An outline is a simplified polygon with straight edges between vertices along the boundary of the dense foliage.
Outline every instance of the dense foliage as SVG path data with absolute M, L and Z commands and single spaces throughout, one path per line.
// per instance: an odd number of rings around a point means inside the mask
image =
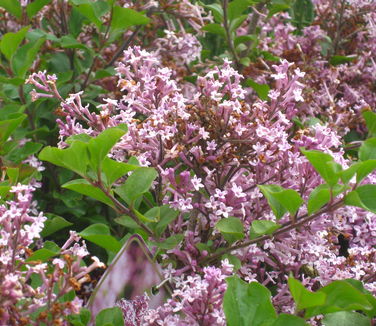
M 376 31 L 376 2 L 372 0 L 224 0 L 220 1 L 160 0 L 0 0 L 0 170 L 0 325 L 48 325 L 101 326 L 168 325 L 187 326 L 372 325 L 376 318 Z

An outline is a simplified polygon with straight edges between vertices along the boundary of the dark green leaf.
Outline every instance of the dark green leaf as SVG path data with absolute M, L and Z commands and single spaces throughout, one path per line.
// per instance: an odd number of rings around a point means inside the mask
M 167 205 L 164 205 L 160 207 L 160 220 L 155 227 L 156 234 L 159 236 L 163 233 L 166 228 L 172 221 L 176 219 L 179 214 L 179 212 L 171 208 Z
M 7 141 L 12 132 L 21 124 L 26 117 L 26 115 L 24 114 L 17 114 L 17 117 L 15 117 L 11 119 L 0 121 L 0 147 L 3 142 Z
M 110 231 L 108 225 L 97 223 L 99 224 L 94 224 L 88 227 L 78 234 L 81 236 L 81 237 L 105 249 L 116 253 L 120 250 L 121 246 L 120 242 L 110 235 Z
M 49 218 L 45 221 L 43 231 L 42 230 L 41 235 L 42 237 L 46 237 L 66 227 L 73 225 L 73 223 L 69 222 L 62 217 L 54 214 L 50 214 L 46 213 L 48 214 L 44 214 Z
M 25 37 L 26 34 L 30 26 L 26 26 L 15 33 L 8 33 L 4 35 L 1 39 L 0 45 L 0 49 L 1 51 L 10 62 L 17 49 Z
M 34 154 L 40 150 L 42 146 L 42 144 L 31 142 L 27 142 L 24 146 L 21 147 L 17 147 L 10 151 L 6 156 L 6 158 L 14 163 L 18 164 L 20 163 L 28 157 L 33 154 Z
M 204 5 L 204 6 L 209 9 L 212 13 L 216 22 L 219 23 L 221 23 L 223 20 L 223 10 L 221 5 L 216 3 L 212 3 L 214 4 Z
M 180 234 L 176 234 L 171 236 L 162 242 L 153 242 L 151 243 L 161 249 L 168 250 L 170 250 L 178 246 L 179 243 L 184 239 L 184 235 Z

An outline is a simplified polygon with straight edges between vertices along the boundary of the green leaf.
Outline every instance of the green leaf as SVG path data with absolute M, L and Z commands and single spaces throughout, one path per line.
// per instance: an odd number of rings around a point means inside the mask
M 346 281 L 334 281 L 328 285 L 322 288 L 315 293 L 322 293 L 326 294 L 326 299 L 325 304 L 320 306 L 307 308 L 305 317 L 309 318 L 316 315 L 330 313 L 340 311 L 345 311 L 360 310 L 365 312 L 373 309 L 372 304 L 368 301 L 366 296 L 360 291 L 355 287 L 345 280 Z
M 137 229 L 141 227 L 129 216 L 123 215 L 122 216 L 115 218 L 114 221 L 119 224 L 128 228 Z
M 259 84 L 255 82 L 251 79 L 247 79 L 245 83 L 245 85 L 253 88 L 256 92 L 258 96 L 261 100 L 266 101 L 268 100 L 268 94 L 270 90 L 270 87 L 266 84 Z
M 39 261 L 45 262 L 49 259 L 59 254 L 60 253 L 60 249 L 55 243 L 50 241 L 46 241 L 44 244 L 44 248 L 40 249 L 36 251 L 27 259 L 26 260 L 27 262 L 34 261 Z
M 72 190 L 81 194 L 91 197 L 104 203 L 111 207 L 114 207 L 114 204 L 108 196 L 100 189 L 90 184 L 87 180 L 83 179 L 77 179 L 68 182 L 62 185 L 62 187 L 67 189 Z
M 139 220 L 140 220 L 147 223 L 149 222 L 154 223 L 158 222 L 160 218 L 160 208 L 158 207 L 153 207 L 147 212 L 143 214 L 138 211 L 139 210 L 133 209 L 133 211 Z
M 66 48 L 75 48 L 83 50 L 85 50 L 91 53 L 92 51 L 90 48 L 83 44 L 77 41 L 78 40 L 71 35 L 65 35 L 60 38 L 60 43 L 61 47 Z
M 326 298 L 326 294 L 318 292 L 315 293 L 308 290 L 297 280 L 292 277 L 289 277 L 288 282 L 289 288 L 298 310 L 302 310 L 311 307 L 320 306 L 325 304 Z
M 73 223 L 69 222 L 62 217 L 54 214 L 50 214 L 46 213 L 48 214 L 44 214 L 49 218 L 45 221 L 43 231 L 42 230 L 41 235 L 42 237 L 46 237 L 66 227 L 73 225 Z
M 30 26 L 26 26 L 15 33 L 6 33 L 2 38 L 0 44 L 0 50 L 8 60 L 10 62 L 17 49 L 25 37 L 26 34 Z
M 257 282 L 253 282 L 249 284 L 245 282 L 236 276 L 227 277 L 226 281 L 228 286 L 224 296 L 223 306 L 228 326 L 255 326 L 270 325 L 277 317 L 273 306 L 271 302 L 271 293 L 267 288 Z
M 45 38 L 41 38 L 34 42 L 30 42 L 18 49 L 12 60 L 12 66 L 14 71 L 17 76 L 21 78 L 25 78 L 26 73 L 32 65 L 38 54 L 40 48 L 46 40 Z
M 111 159 L 107 157 L 105 157 L 102 163 L 102 172 L 105 174 L 108 186 L 110 186 L 117 180 L 129 172 L 140 168 L 140 166 L 125 163 L 116 161 Z
M 95 24 L 98 29 L 102 26 L 102 22 L 101 18 L 110 8 L 106 1 L 96 1 L 94 2 L 90 2 L 81 4 L 76 7 L 77 11 L 79 12 L 88 19 L 91 23 Z
M 230 23 L 230 27 L 229 25 L 230 32 L 234 32 L 237 28 L 239 28 L 244 21 L 248 18 L 248 15 L 243 15 L 233 19 Z
M 229 254 L 224 254 L 223 256 L 222 254 L 221 261 L 222 261 L 226 259 L 230 262 L 229 263 L 233 265 L 234 267 L 234 272 L 238 271 L 242 266 L 241 260 L 237 257 L 235 255 Z
M 119 127 L 112 128 L 106 129 L 97 136 L 91 139 L 88 143 L 88 147 L 90 158 L 91 165 L 94 171 L 100 170 L 103 161 L 112 148 L 118 141 L 127 131 Z M 122 128 L 126 128 L 124 124 Z
M 0 147 L 3 142 L 7 141 L 12 132 L 23 122 L 27 115 L 23 114 L 17 114 L 17 117 L 11 119 L 0 121 Z
M 180 234 L 176 234 L 171 236 L 162 242 L 151 242 L 151 243 L 161 249 L 168 250 L 170 250 L 178 246 L 179 243 L 184 239 L 184 235 Z
M 367 317 L 363 315 L 356 312 L 343 311 L 339 311 L 334 313 L 326 314 L 322 320 L 322 324 L 325 326 L 360 326 L 370 326 L 371 324 L 371 320 Z
M 348 187 L 341 185 L 334 185 L 332 189 L 328 184 L 322 184 L 313 189 L 309 196 L 308 202 L 307 204 L 308 214 L 310 215 L 316 212 L 320 209 L 326 204 L 330 201 L 330 194 L 332 190 L 332 192 L 333 197 L 334 197 L 343 192 Z
M 39 157 L 40 160 L 47 161 L 53 164 L 73 171 L 81 176 L 85 176 L 86 174 L 88 162 L 88 153 L 87 146 L 84 142 L 78 141 L 74 141 L 69 148 L 65 149 L 60 149 L 48 146 L 46 147 L 40 152 Z
M 221 23 L 223 20 L 223 10 L 221 5 L 216 3 L 212 3 L 214 4 L 204 5 L 204 7 L 210 9 L 214 17 L 214 19 L 217 23 Z
M 285 189 L 277 185 L 258 185 L 259 188 L 266 198 L 273 212 L 277 219 L 279 219 L 288 211 L 291 215 L 295 215 L 301 205 L 302 205 L 303 201 L 299 194 L 295 190 L 289 189 Z
M 121 246 L 120 242 L 110 235 L 110 231 L 108 226 L 104 224 L 99 223 L 89 226 L 79 233 L 81 237 L 105 249 L 116 253 L 120 250 Z
M 124 321 L 123 314 L 120 308 L 118 307 L 112 307 L 114 308 L 110 308 L 104 309 L 97 314 L 95 321 L 95 326 L 106 326 L 110 325 L 117 326 L 124 326 Z
M 311 25 L 314 19 L 314 6 L 311 0 L 295 0 L 291 8 L 290 12 L 292 19 L 292 24 L 297 27 L 298 30 L 302 30 L 302 28 Z
M 229 218 L 224 218 L 218 221 L 215 227 L 218 231 L 220 231 L 224 238 L 230 243 L 240 240 L 244 238 L 244 227 L 242 223 L 238 218 L 234 217 L 227 217 Z
M 81 308 L 79 314 L 72 315 L 68 315 L 67 318 L 70 324 L 74 326 L 87 326 L 91 318 L 91 311 L 85 308 Z
M 270 234 L 271 234 L 276 230 L 282 226 L 272 221 L 266 220 L 256 220 L 252 222 L 250 234 L 251 239 L 253 239 L 263 235 Z
M 366 124 L 368 131 L 368 135 L 371 137 L 376 136 L 376 113 L 375 113 L 371 111 L 366 111 L 362 113 L 362 115 L 366 122 Z
M 357 190 L 352 191 L 345 196 L 345 204 L 347 205 L 359 207 L 374 213 L 376 213 L 376 185 L 370 184 L 366 184 L 368 185 L 362 185 L 355 189 Z
M 16 185 L 19 177 L 19 168 L 15 168 L 7 167 L 6 169 L 6 173 L 8 177 L 10 182 L 12 185 Z
M 357 57 L 353 55 L 354 56 L 346 56 L 334 55 L 329 59 L 329 63 L 334 66 L 335 66 L 347 63 L 354 61 Z
M 305 320 L 296 316 L 287 314 L 280 314 L 276 320 L 270 325 L 273 326 L 308 326 L 310 325 L 306 323 Z
M 211 23 L 206 25 L 201 29 L 204 31 L 205 31 L 225 37 L 225 29 L 219 24 L 213 23 Z
M 111 27 L 114 29 L 126 29 L 131 26 L 148 24 L 151 20 L 146 16 L 134 10 L 127 8 L 125 8 L 115 5 L 113 9 L 113 15 L 111 23 Z
M 339 164 L 335 163 L 333 158 L 328 154 L 315 150 L 307 150 L 301 149 L 302 152 L 306 157 L 315 169 L 320 175 L 330 186 L 334 186 L 339 180 L 340 172 L 342 168 Z
M 28 4 L 26 8 L 26 12 L 29 19 L 33 18 L 45 5 L 49 4 L 52 0 L 34 0 L 34 1 Z
M 376 159 L 376 137 L 372 138 L 370 138 L 364 141 L 362 145 L 359 150 L 359 159 L 362 161 L 370 160 L 371 159 Z
M 3 8 L 14 16 L 20 19 L 22 15 L 22 8 L 20 2 L 21 1 L 9 0 L 0 0 L 0 7 L 2 7 Z
M 14 163 L 18 164 L 20 163 L 28 157 L 33 154 L 34 154 L 40 150 L 42 146 L 42 144 L 31 142 L 27 142 L 24 146 L 21 147 L 17 147 L 10 151 L 6 156 L 6 158 Z
M 144 193 L 146 193 L 150 188 L 154 180 L 158 175 L 157 171 L 153 168 L 144 167 L 140 167 L 140 168 L 134 171 L 128 178 L 124 184 L 114 190 L 118 195 L 130 205 L 133 201 Z
M 176 219 L 180 212 L 171 208 L 167 205 L 164 205 L 160 207 L 160 221 L 156 224 L 155 229 L 156 235 L 161 236 L 164 231 L 169 224 Z
M 256 3 L 256 1 L 246 0 L 232 0 L 228 5 L 228 19 L 231 21 L 237 18 L 246 10 L 252 5 Z

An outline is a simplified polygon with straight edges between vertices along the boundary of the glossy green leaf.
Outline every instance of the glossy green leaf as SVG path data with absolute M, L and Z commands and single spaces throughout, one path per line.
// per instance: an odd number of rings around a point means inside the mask
M 113 15 L 111 23 L 111 27 L 114 29 L 126 29 L 129 27 L 137 25 L 143 25 L 147 24 L 151 21 L 148 17 L 141 13 L 136 11 L 129 8 L 125 8 L 115 5 L 113 9 Z
M 270 90 L 270 87 L 266 84 L 260 84 L 255 82 L 251 79 L 247 79 L 245 83 L 245 85 L 253 88 L 256 92 L 259 98 L 264 101 L 268 100 L 268 94 Z
M 69 148 L 65 149 L 60 149 L 48 146 L 46 147 L 40 152 L 39 157 L 40 160 L 47 161 L 55 165 L 69 169 L 82 176 L 85 176 L 86 174 L 88 162 L 88 155 L 87 144 L 80 141 L 74 141 Z
M 376 159 L 376 137 L 372 138 L 370 138 L 364 141 L 362 145 L 359 150 L 359 159 L 362 161 L 370 160 L 371 159 Z
M 249 284 L 245 282 L 236 276 L 227 277 L 226 281 L 228 286 L 224 296 L 223 306 L 228 326 L 248 326 L 250 325 L 255 326 L 270 325 L 278 317 L 271 302 L 271 293 L 267 288 L 257 282 L 253 282 Z
M 315 169 L 320 175 L 330 186 L 334 186 L 338 182 L 340 174 L 342 168 L 339 164 L 335 163 L 333 158 L 328 154 L 315 150 L 307 150 L 301 149 L 302 152 L 306 157 Z
M 335 185 L 331 188 L 328 184 L 322 184 L 313 189 L 309 196 L 308 202 L 307 205 L 308 214 L 310 215 L 316 212 L 320 209 L 326 204 L 330 201 L 330 195 L 332 191 L 333 198 L 344 191 L 347 187 L 339 184 Z
M 149 190 L 154 180 L 158 174 L 154 168 L 142 167 L 133 172 L 127 179 L 125 183 L 119 187 L 116 188 L 115 191 L 117 194 L 129 204 L 131 204 L 137 198 Z
M 90 226 L 85 229 L 79 233 L 81 237 L 105 249 L 116 253 L 120 250 L 121 246 L 120 242 L 113 237 L 110 233 L 109 227 L 104 224 L 98 223 Z
M 74 224 L 66 220 L 62 217 L 54 214 L 50 214 L 46 213 L 48 214 L 44 214 L 49 218 L 45 221 L 43 231 L 42 230 L 41 235 L 42 237 L 46 237 L 66 227 L 73 225 Z
M 325 304 L 326 298 L 326 294 L 318 292 L 312 292 L 308 290 L 297 280 L 292 277 L 289 277 L 288 282 L 289 288 L 298 310 L 302 310 L 311 307 L 320 306 Z
M 270 325 L 273 326 L 308 326 L 310 325 L 306 323 L 305 320 L 299 317 L 293 315 L 285 314 L 280 314 L 276 320 Z
M 250 234 L 251 239 L 253 239 L 260 236 L 273 233 L 276 230 L 282 226 L 270 220 L 256 220 L 252 222 Z
M 109 206 L 114 207 L 114 203 L 111 200 L 103 191 L 96 187 L 90 184 L 87 180 L 83 179 L 77 179 L 68 182 L 62 185 L 62 187 L 79 193 L 93 198 L 102 202 L 108 205 Z
M 2 36 L 0 44 L 0 50 L 10 62 L 17 49 L 25 37 L 26 34 L 30 26 L 26 26 L 15 33 L 6 33 L 6 34 Z
M 26 11 L 27 15 L 30 19 L 34 17 L 45 5 L 49 4 L 52 0 L 34 0 L 34 1 L 28 4 L 26 8 Z
M 104 309 L 97 314 L 95 321 L 95 326 L 106 326 L 110 325 L 117 326 L 124 326 L 124 321 L 123 314 L 120 308 L 118 307 L 112 307 L 114 308 L 110 308 Z
M 21 18 L 22 14 L 22 8 L 19 0 L 0 0 L 0 7 L 2 7 L 3 8 L 14 16 L 18 18 Z
M 273 212 L 277 219 L 280 219 L 287 211 L 292 215 L 296 214 L 296 213 L 303 202 L 303 200 L 300 196 L 295 190 L 289 189 L 285 189 L 278 185 L 258 185 L 259 188 L 266 198 Z
M 376 213 L 376 185 L 367 184 L 367 185 L 360 186 L 355 190 L 349 193 L 345 196 L 345 204 L 347 205 L 360 207 L 371 212 Z
M 218 221 L 215 227 L 218 231 L 220 231 L 223 236 L 227 241 L 231 243 L 244 238 L 244 228 L 243 224 L 240 220 L 239 218 L 233 217 L 227 217 L 229 218 L 224 218 Z

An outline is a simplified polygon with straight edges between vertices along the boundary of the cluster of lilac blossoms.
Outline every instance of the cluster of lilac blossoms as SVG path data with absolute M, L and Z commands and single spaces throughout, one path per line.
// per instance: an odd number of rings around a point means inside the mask
M 0 206 L 0 325 L 38 325 L 49 320 L 59 325 L 69 325 L 64 317 L 78 313 L 82 306 L 82 300 L 75 296 L 73 300 L 65 302 L 61 302 L 60 298 L 71 291 L 80 289 L 82 283 L 90 279 L 89 274 L 92 270 L 104 266 L 96 257 L 92 257 L 94 262 L 88 266 L 82 266 L 82 259 L 89 254 L 84 243 L 79 243 L 80 238 L 75 232 L 71 231 L 71 236 L 56 255 L 50 262 L 43 262 L 38 259 L 33 259 L 36 240 L 40 239 L 40 234 L 47 218 L 37 210 L 36 202 L 32 200 L 32 195 L 35 190 L 34 186 L 17 184 L 19 185 L 11 187 L 10 193 L 15 197 Z M 40 286 L 32 286 L 37 277 L 40 281 Z M 58 284 L 58 291 L 55 290 Z
M 305 73 L 285 60 L 271 68 L 275 87 L 269 93 L 269 101 L 254 100 L 246 89 L 241 86 L 242 76 L 232 68 L 228 60 L 220 67 L 216 67 L 199 76 L 191 94 L 187 97 L 183 92 L 184 84 L 172 79 L 173 71 L 165 67 L 154 53 L 135 47 L 125 51 L 123 61 L 117 67 L 119 87 L 124 94 L 120 100 L 108 99 L 99 108 L 99 113 L 91 112 L 81 101 L 81 94 L 73 94 L 60 104 L 66 118 L 58 121 L 62 147 L 66 146 L 64 140 L 71 135 L 85 133 L 94 136 L 107 128 L 126 122 L 130 130 L 113 149 L 111 156 L 121 162 L 135 155 L 143 166 L 154 166 L 160 173 L 159 183 L 154 184 L 157 204 L 167 204 L 180 211 L 178 218 L 168 226 L 168 230 L 161 240 L 169 235 L 183 233 L 186 237 L 179 246 L 166 254 L 177 262 L 171 272 L 172 277 L 182 277 L 190 284 L 189 277 L 200 281 L 212 267 L 203 267 L 201 263 L 209 254 L 207 250 L 199 250 L 198 244 L 212 241 L 214 249 L 225 245 L 225 241 L 214 227 L 219 220 L 232 216 L 238 218 L 244 226 L 247 235 L 254 220 L 276 220 L 257 185 L 264 184 L 276 184 L 298 191 L 305 200 L 311 191 L 323 181 L 300 152 L 300 148 L 317 149 L 332 155 L 337 163 L 345 167 L 350 163 L 345 159 L 340 137 L 331 124 L 318 124 L 295 132 L 291 119 L 302 114 L 300 108 L 304 105 Z M 285 233 L 259 245 L 253 245 L 232 252 L 243 263 L 237 274 L 247 281 L 257 281 L 267 286 L 276 285 L 275 305 L 282 311 L 293 311 L 293 305 L 286 281 L 289 273 L 301 278 L 308 287 L 313 288 L 333 280 L 351 277 L 364 280 L 375 272 L 374 250 L 375 215 L 347 207 L 334 212 L 324 214 L 303 228 Z M 200 309 L 209 309 L 209 304 L 190 305 L 188 310 L 180 305 L 187 299 L 170 305 L 175 308 L 165 311 L 166 307 L 144 314 L 151 325 L 158 320 L 169 320 L 170 325 L 180 325 L 178 311 L 183 312 L 192 325 L 199 323 Z M 352 240 L 348 258 L 340 255 L 336 235 L 347 233 Z M 48 77 L 35 74 L 28 80 L 38 88 L 38 82 L 49 88 Z M 180 287 L 177 282 L 178 296 L 190 298 L 190 286 Z M 223 314 L 219 305 L 211 317 L 220 319 Z M 375 292 L 375 283 L 367 282 L 366 287 Z M 36 96 L 48 96 L 54 92 L 52 85 L 49 91 Z M 197 292 L 199 297 L 191 300 L 204 300 L 205 295 Z M 289 217 L 285 216 L 278 223 L 288 222 Z M 368 182 L 375 183 L 374 177 L 370 176 Z M 305 214 L 305 209 L 301 208 L 300 214 Z

